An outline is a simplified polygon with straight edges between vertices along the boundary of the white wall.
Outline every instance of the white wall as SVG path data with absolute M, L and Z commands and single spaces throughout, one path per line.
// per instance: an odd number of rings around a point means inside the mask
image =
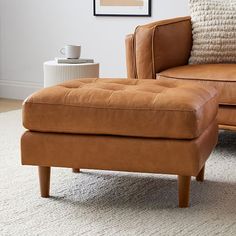
M 42 65 L 44 61 L 52 59 L 59 55 L 58 50 L 65 44 L 82 44 L 82 56 L 92 58 L 101 63 L 101 77 L 126 77 L 124 39 L 126 34 L 133 32 L 136 25 L 142 24 L 156 20 L 180 16 L 188 15 L 188 0 L 152 0 L 152 17 L 93 17 L 93 0 L 0 0 L 0 97 L 23 98 L 33 91 L 42 86 L 43 80 L 43 74 Z

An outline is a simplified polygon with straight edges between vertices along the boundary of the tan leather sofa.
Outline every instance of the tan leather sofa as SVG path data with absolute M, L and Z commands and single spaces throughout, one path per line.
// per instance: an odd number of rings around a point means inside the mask
M 151 79 L 168 78 L 182 80 L 189 82 L 195 81 L 197 83 L 214 86 L 219 91 L 219 102 L 218 123 L 221 129 L 236 130 L 236 64 L 213 64 L 191 65 L 188 64 L 192 46 L 192 32 L 191 17 L 181 17 L 174 19 L 159 21 L 145 25 L 139 26 L 136 28 L 135 33 L 126 37 L 126 53 L 128 78 L 145 79 Z

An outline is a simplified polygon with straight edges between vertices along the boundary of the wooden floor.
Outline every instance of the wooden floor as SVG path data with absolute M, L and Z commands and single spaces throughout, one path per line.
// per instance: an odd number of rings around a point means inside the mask
M 20 109 L 22 108 L 22 102 L 24 101 L 18 100 L 8 99 L 0 98 L 0 113 L 3 112 L 4 112 Z

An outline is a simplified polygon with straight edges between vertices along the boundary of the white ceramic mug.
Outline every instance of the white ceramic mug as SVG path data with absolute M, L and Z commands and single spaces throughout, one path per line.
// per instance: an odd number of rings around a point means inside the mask
M 81 46 L 75 45 L 66 45 L 65 47 L 60 50 L 60 53 L 64 55 L 65 55 L 66 58 L 71 59 L 79 59 L 81 54 Z

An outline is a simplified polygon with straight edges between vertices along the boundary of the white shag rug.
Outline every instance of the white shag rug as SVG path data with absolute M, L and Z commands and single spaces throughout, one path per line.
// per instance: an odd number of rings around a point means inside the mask
M 178 209 L 177 204 L 177 180 L 175 176 L 113 172 L 85 170 L 80 174 L 73 174 L 71 170 L 56 168 L 52 169 L 51 188 L 51 198 L 47 199 L 40 198 L 37 171 L 36 167 L 21 166 L 20 159 L 20 137 L 23 131 L 21 124 L 21 110 L 0 114 L 0 236 L 18 235 L 41 235 L 45 236 L 64 235 L 166 235 L 225 235 L 236 235 L 236 133 L 228 132 L 221 132 L 219 144 L 207 163 L 206 170 L 206 181 L 201 184 L 192 179 L 191 198 L 191 207 L 187 209 Z

